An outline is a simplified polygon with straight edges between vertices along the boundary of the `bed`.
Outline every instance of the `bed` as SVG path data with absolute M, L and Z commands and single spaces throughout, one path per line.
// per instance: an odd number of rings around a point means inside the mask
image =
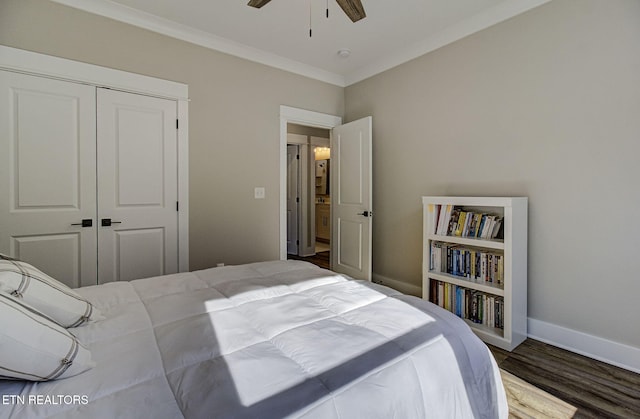
M 71 377 L 47 381 L 0 380 L 0 418 L 285 418 L 507 418 L 508 408 L 498 368 L 487 346 L 478 339 L 460 318 L 428 302 L 367 281 L 358 281 L 301 261 L 276 261 L 218 268 L 75 289 L 103 315 L 98 320 L 67 329 L 89 350 L 94 367 Z

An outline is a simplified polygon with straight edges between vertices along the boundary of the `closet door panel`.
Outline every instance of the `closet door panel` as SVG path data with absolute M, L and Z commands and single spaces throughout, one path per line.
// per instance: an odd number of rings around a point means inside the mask
M 165 228 L 151 228 L 145 229 L 115 231 L 115 243 L 116 266 L 118 270 L 115 274 L 116 280 L 124 281 L 157 275 L 158 271 L 163 270 L 164 258 L 164 254 L 166 245 L 164 241 L 165 233 Z
M 95 222 L 96 208 L 95 189 L 96 185 L 95 142 L 96 119 L 95 114 L 95 87 L 4 71 L 0 71 L 0 252 L 26 261 L 72 287 L 97 284 Z M 82 219 L 91 221 L 92 227 L 81 227 Z
M 69 233 L 17 236 L 12 237 L 11 249 L 17 258 L 31 263 L 39 269 L 54 278 L 62 281 L 72 288 L 76 288 L 85 285 L 96 285 L 96 275 L 94 271 L 88 283 L 82 283 L 82 275 L 81 268 L 83 264 L 81 258 L 83 253 L 81 248 L 82 238 L 80 232 Z M 91 252 L 93 256 L 96 252 Z
M 178 271 L 177 224 L 177 131 L 176 127 L 177 105 L 175 101 L 149 97 L 110 90 L 98 89 L 98 216 L 100 223 L 98 232 L 99 283 L 121 281 L 173 273 Z M 110 224 L 103 225 L 102 220 L 111 220 Z
M 163 195 L 165 191 L 163 182 L 164 152 L 165 138 L 163 134 L 165 113 L 161 110 L 144 108 L 128 108 L 121 106 L 117 111 L 114 130 L 117 130 L 115 141 L 116 152 L 115 170 L 118 178 L 116 187 L 117 201 L 116 206 L 121 207 L 152 207 L 161 208 L 164 203 Z

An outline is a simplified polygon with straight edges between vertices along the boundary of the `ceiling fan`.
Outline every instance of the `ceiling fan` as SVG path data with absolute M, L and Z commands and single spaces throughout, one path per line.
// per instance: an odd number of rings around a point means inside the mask
M 336 0 L 339 5 L 348 17 L 354 22 L 356 22 L 366 17 L 366 14 L 360 0 Z M 250 0 L 248 4 L 250 7 L 260 8 L 272 0 Z

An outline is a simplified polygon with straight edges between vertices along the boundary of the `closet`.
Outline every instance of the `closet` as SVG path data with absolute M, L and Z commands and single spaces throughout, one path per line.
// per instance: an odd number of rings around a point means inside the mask
M 74 287 L 174 273 L 184 269 L 185 263 L 179 264 L 179 243 L 186 233 L 179 217 L 178 103 L 174 100 L 98 87 L 94 85 L 2 70 L 0 74 L 0 252 L 30 262 L 55 278 Z

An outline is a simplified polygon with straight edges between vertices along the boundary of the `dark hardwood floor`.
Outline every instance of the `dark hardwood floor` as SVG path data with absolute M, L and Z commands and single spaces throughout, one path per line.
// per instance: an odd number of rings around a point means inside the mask
M 500 368 L 566 402 L 575 408 L 574 418 L 640 418 L 640 374 L 623 369 L 531 339 L 527 339 L 511 353 L 492 346 L 490 347 Z
M 330 269 L 330 251 L 324 251 L 322 252 L 317 252 L 314 256 L 306 257 L 302 257 L 295 255 L 289 254 L 287 259 L 300 260 L 306 261 L 326 269 Z

